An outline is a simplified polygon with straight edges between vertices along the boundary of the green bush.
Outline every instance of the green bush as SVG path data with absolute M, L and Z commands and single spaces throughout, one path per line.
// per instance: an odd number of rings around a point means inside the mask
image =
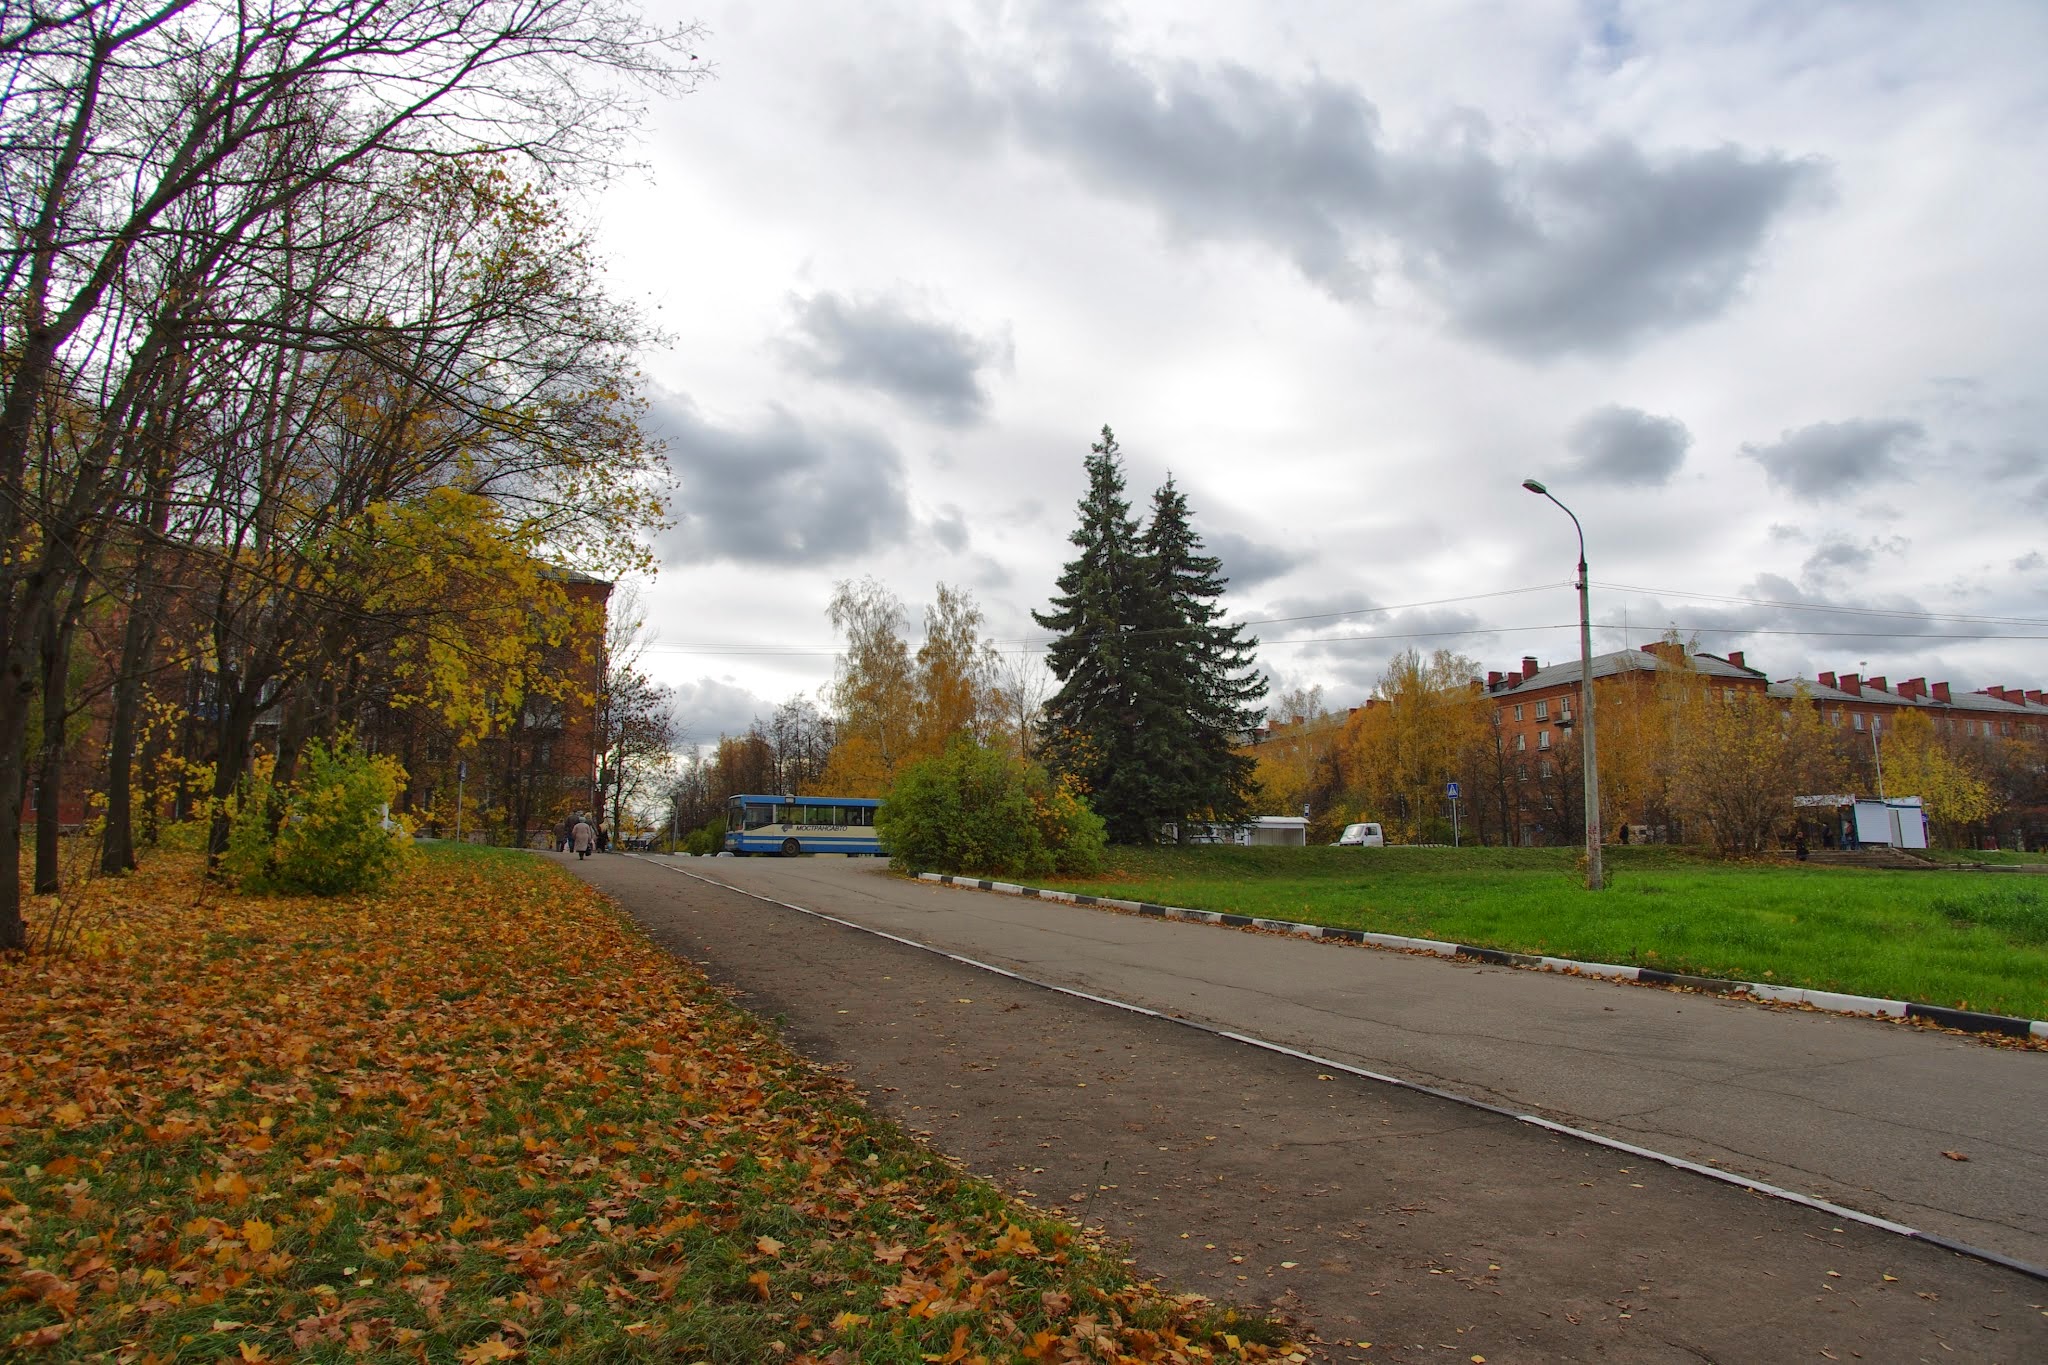
M 725 823 L 722 818 L 708 822 L 686 835 L 680 850 L 695 856 L 710 856 L 720 851 L 724 848 Z
M 910 871 L 970 872 L 1019 876 L 1088 875 L 1100 867 L 1106 843 L 1105 825 L 1075 793 L 1053 781 L 1041 767 L 992 751 L 963 736 L 953 739 L 943 754 L 910 765 L 900 773 L 877 816 L 877 833 L 897 868 Z
M 269 765 L 259 764 L 236 804 L 222 866 L 227 876 L 244 890 L 336 895 L 373 889 L 389 881 L 411 849 L 410 833 L 401 825 L 383 829 L 383 812 L 403 784 L 403 771 L 395 761 L 343 745 L 332 749 L 314 740 L 301 758 L 297 779 L 280 791 L 273 787 Z M 268 831 L 272 801 L 282 802 L 282 818 L 274 840 Z

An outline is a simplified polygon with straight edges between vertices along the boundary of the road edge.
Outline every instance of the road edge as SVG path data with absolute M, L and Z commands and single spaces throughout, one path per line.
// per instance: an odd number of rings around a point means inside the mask
M 655 858 L 633 855 L 694 881 L 1043 990 L 1190 1029 L 1384 1085 L 1432 1097 L 1742 1189 L 1770 1199 L 1805 1208 L 2011 1271 L 2048 1284 L 2048 1268 L 1778 1185 L 1641 1146 L 1451 1090 L 1376 1071 L 1238 1031 L 1105 995 L 1039 979 L 915 939 L 740 887 Z M 972 889 L 999 889 L 1072 903 L 1071 895 L 938 874 L 919 874 L 919 880 Z M 1085 904 L 1121 907 L 1136 904 L 1089 897 Z M 1231 916 L 1248 926 L 1288 923 Z M 1187 911 L 1206 922 L 1215 912 Z
M 1083 907 L 1103 907 L 1149 916 L 1240 928 L 1252 928 L 1291 935 L 1564 974 L 1681 987 L 1709 993 L 1850 1015 L 1870 1015 L 1919 1020 L 1958 1030 L 2048 1041 L 2048 1021 L 1965 1010 L 1915 1002 L 1671 972 L 1627 965 L 1596 963 L 1477 946 L 1080 894 L 950 874 L 927 872 L 916 874 L 920 881 L 1058 902 Z

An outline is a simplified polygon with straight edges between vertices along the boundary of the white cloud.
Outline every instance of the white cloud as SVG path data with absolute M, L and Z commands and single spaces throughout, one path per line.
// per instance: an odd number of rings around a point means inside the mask
M 657 590 L 668 682 L 714 677 L 768 702 L 817 688 L 832 666 L 824 607 L 834 579 L 872 573 L 914 601 L 938 579 L 975 588 L 1000 639 L 1026 640 L 1063 561 L 1088 440 L 1107 421 L 1125 444 L 1135 504 L 1173 471 L 1246 616 L 1287 615 L 1282 603 L 1429 603 L 1405 613 L 1259 629 L 1263 667 L 1354 705 L 1396 648 L 1445 645 L 1494 668 L 1576 654 L 1573 527 L 1517 485 L 1540 476 L 1584 525 L 1599 649 L 1680 628 L 1780 676 L 1811 666 L 2011 681 L 2048 676 L 2038 642 L 1939 638 L 1998 631 L 1928 616 L 2039 616 L 2048 411 L 2036 374 L 2048 327 L 2048 290 L 2032 225 L 2048 218 L 2047 9 L 2025 0 L 1970 7 L 1529 6 L 1478 0 L 1423 6 L 1266 6 L 882 0 L 858 11 L 775 0 L 708 0 L 717 82 L 650 120 L 651 183 L 619 181 L 598 213 L 626 289 L 659 303 L 670 344 L 646 357 L 665 431 L 682 488 Z

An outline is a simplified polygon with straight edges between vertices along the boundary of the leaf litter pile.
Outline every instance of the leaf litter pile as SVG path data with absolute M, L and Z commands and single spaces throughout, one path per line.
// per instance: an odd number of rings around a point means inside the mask
M 1129 1267 L 1066 1224 L 1014 1205 L 865 1110 L 847 1083 L 808 1065 L 595 894 L 548 863 L 524 854 L 448 848 L 418 858 L 392 893 L 324 901 L 203 893 L 191 860 L 163 853 L 137 874 L 88 889 L 110 900 L 81 950 L 0 964 L 0 1338 L 10 1353 L 139 1361 L 272 1359 L 1161 1362 L 1303 1358 L 1277 1325 L 1134 1281 Z

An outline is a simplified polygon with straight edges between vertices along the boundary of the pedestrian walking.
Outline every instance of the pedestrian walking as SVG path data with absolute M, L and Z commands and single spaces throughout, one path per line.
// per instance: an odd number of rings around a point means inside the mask
M 579 817 L 572 828 L 572 845 L 579 860 L 586 859 L 594 849 L 596 842 L 596 832 L 588 822 Z

